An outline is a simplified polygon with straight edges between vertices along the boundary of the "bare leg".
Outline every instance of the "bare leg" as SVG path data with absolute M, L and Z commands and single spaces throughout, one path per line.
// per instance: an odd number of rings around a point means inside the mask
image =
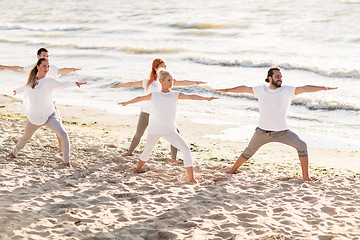
M 12 152 L 6 156 L 8 157 L 6 158 L 11 158 L 9 159 L 15 158 L 15 156 L 13 152 Z
M 197 183 L 197 182 L 194 177 L 194 173 L 192 165 L 191 167 L 185 167 L 186 171 L 188 175 L 188 178 L 189 182 L 193 183 Z
M 131 172 L 134 173 L 138 173 L 144 165 L 145 165 L 146 161 L 139 160 L 137 167 Z
M 243 158 L 241 154 L 239 157 L 232 167 L 228 170 L 227 169 L 227 173 L 232 174 L 234 174 L 238 168 L 244 164 L 248 159 Z
M 303 181 L 312 181 L 310 177 L 309 178 L 308 169 L 308 159 L 307 155 L 306 157 L 300 157 L 299 155 L 300 164 L 301 162 L 302 173 Z

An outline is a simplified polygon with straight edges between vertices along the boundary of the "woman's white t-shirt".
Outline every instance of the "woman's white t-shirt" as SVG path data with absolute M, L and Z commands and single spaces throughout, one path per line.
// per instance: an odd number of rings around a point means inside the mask
M 58 88 L 63 88 L 67 87 L 76 86 L 76 82 L 70 81 L 59 81 L 54 78 L 50 77 L 46 77 L 41 79 L 40 79 L 34 89 L 27 85 L 16 89 L 16 93 L 23 93 L 24 97 L 23 96 L 24 113 L 30 123 L 37 125 L 43 125 L 48 119 L 48 118 L 55 110 L 53 103 L 53 91 Z
M 259 128 L 270 131 L 278 131 L 287 130 L 286 116 L 291 103 L 295 96 L 295 91 L 296 87 L 283 85 L 279 88 L 272 90 L 267 85 L 262 85 L 260 86 L 253 87 L 254 96 L 258 99 L 260 116 L 259 123 Z
M 161 90 L 161 86 L 159 82 L 158 81 L 154 81 L 150 84 L 148 88 L 147 87 L 148 79 L 146 79 L 142 81 L 142 83 L 144 90 L 144 95 L 147 95 L 151 93 L 156 92 Z M 150 101 L 142 101 L 141 104 L 140 109 L 141 107 L 141 112 L 144 112 L 150 114 L 151 109 L 151 105 Z
M 180 93 L 179 91 L 173 91 L 166 93 L 159 91 L 152 93 L 151 99 L 150 104 L 151 102 L 151 110 L 148 131 L 149 134 L 165 134 L 176 130 L 176 123 L 175 123 L 177 107 L 178 97 Z

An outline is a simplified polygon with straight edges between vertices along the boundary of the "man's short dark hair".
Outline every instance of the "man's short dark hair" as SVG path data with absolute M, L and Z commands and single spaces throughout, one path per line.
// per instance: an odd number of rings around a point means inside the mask
M 37 51 L 37 55 L 40 56 L 42 52 L 47 52 L 49 51 L 45 48 L 41 48 Z
M 272 77 L 274 73 L 275 70 L 280 71 L 280 68 L 278 67 L 271 67 L 268 71 L 267 78 L 265 80 L 266 82 L 270 82 L 269 79 L 269 77 Z

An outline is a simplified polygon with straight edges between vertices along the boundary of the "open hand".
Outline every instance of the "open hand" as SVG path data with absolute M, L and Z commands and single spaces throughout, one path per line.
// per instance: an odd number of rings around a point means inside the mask
M 76 84 L 79 88 L 81 85 L 87 84 L 87 82 L 76 82 Z
M 216 97 L 210 97 L 206 100 L 211 101 L 216 99 L 220 99 Z
M 195 85 L 206 84 L 208 82 L 199 81 L 195 81 Z

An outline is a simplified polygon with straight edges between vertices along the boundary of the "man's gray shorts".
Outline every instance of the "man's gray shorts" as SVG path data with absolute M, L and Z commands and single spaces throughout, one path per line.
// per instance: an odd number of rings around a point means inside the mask
M 257 127 L 253 136 L 249 144 L 242 154 L 243 159 L 248 159 L 252 157 L 260 147 L 267 143 L 273 142 L 277 142 L 285 144 L 293 147 L 297 150 L 299 157 L 306 157 L 308 156 L 306 143 L 299 138 L 296 134 L 289 130 L 277 131 L 268 131 L 261 129 Z

